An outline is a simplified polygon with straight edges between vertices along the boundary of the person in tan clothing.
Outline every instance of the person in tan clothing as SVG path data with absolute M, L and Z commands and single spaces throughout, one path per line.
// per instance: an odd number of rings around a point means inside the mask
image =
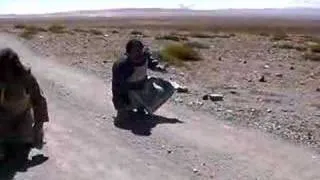
M 6 161 L 11 158 L 23 158 L 20 160 L 27 160 L 31 148 L 42 148 L 44 131 L 43 133 L 43 124 L 49 120 L 47 105 L 46 99 L 43 94 L 36 79 L 29 69 L 25 68 L 20 61 L 19 57 L 16 52 L 9 48 L 0 49 L 0 160 Z

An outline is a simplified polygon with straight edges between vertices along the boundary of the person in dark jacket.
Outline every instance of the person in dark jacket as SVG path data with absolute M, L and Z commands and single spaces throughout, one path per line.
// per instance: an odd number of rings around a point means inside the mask
M 17 53 L 9 48 L 0 49 L 0 144 L 0 151 L 5 152 L 9 152 L 10 154 L 0 153 L 2 156 L 5 154 L 6 157 L 1 158 L 14 158 L 20 157 L 26 159 L 32 146 L 33 147 L 41 149 L 43 140 L 43 124 L 49 121 L 49 119 L 46 98 L 45 98 L 41 89 L 36 79 L 31 72 L 30 69 L 25 68 L 20 61 Z M 3 147 L 7 147 L 4 150 Z
M 113 64 L 112 73 L 112 84 L 113 102 L 114 106 L 118 113 L 118 119 L 123 119 L 131 109 L 133 102 L 130 100 L 128 92 L 132 90 L 138 90 L 143 88 L 147 79 L 147 69 L 155 70 L 159 69 L 159 61 L 153 58 L 151 53 L 148 48 L 146 51 L 143 44 L 140 40 L 133 39 L 128 42 L 126 46 L 126 54 Z M 137 108 L 138 112 L 143 112 L 143 109 L 138 109 Z

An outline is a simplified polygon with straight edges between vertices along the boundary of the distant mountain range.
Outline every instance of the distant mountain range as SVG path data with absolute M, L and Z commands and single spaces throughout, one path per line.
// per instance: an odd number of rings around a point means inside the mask
M 190 16 L 229 17 L 254 17 L 277 18 L 302 19 L 320 20 L 320 8 L 297 8 L 275 9 L 234 9 L 212 10 L 201 10 L 179 9 L 171 9 L 151 8 L 146 9 L 121 9 L 99 10 L 93 10 L 73 11 L 67 12 L 55 13 L 28 15 L 13 15 L 15 14 L 7 15 L 0 15 L 0 18 L 7 18 L 40 17 L 180 17 Z

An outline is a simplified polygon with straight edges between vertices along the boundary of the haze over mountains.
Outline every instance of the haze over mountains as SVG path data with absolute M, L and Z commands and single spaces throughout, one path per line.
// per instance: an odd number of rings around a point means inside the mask
M 41 14 L 33 15 L 16 15 L 12 14 L 8 15 L 1 15 L 0 18 L 14 18 L 41 17 L 163 17 L 196 16 L 229 17 L 254 17 L 277 18 L 302 19 L 320 20 L 320 8 L 296 8 L 274 9 L 233 9 L 211 10 L 204 10 L 178 9 L 172 9 L 150 8 L 145 9 L 119 9 L 97 10 L 85 10 L 56 13 Z

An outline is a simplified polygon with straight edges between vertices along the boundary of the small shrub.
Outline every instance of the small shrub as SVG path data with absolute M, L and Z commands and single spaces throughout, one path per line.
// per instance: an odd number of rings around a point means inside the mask
M 189 61 L 197 61 L 201 60 L 201 58 L 198 52 L 196 51 L 191 47 L 187 46 L 183 44 L 172 44 L 167 46 L 162 50 L 160 51 L 160 55 L 161 59 L 169 63 L 178 65 L 182 65 L 184 62 Z
M 266 37 L 271 36 L 266 32 L 262 32 L 258 34 L 261 36 Z
M 277 41 L 286 40 L 288 39 L 288 35 L 284 32 L 280 31 L 280 32 L 275 33 L 272 38 L 273 41 Z
M 209 34 L 199 33 L 194 33 L 190 34 L 191 37 L 198 38 L 214 38 L 214 36 Z
M 65 30 L 65 26 L 57 24 L 54 24 L 52 25 L 47 29 L 51 32 L 54 33 L 65 33 L 66 31 Z
M 316 43 L 320 43 L 320 37 L 313 36 L 309 35 L 303 35 L 302 37 L 307 41 Z
M 39 33 L 40 32 L 46 32 L 47 30 L 41 27 L 39 27 L 31 25 L 25 25 L 24 28 L 23 32 L 19 35 L 21 37 L 25 39 L 29 39 L 28 40 L 33 38 L 34 36 L 35 35 Z
M 140 31 L 134 30 L 130 33 L 133 35 L 142 35 L 144 34 Z
M 208 49 L 211 47 L 209 45 L 205 44 L 195 41 L 191 42 L 189 42 L 185 43 L 185 45 L 193 48 L 204 49 Z
M 79 28 L 76 28 L 72 30 L 75 32 L 84 33 L 88 33 L 88 30 Z
M 227 35 L 229 34 L 217 34 L 219 35 L 214 35 L 213 38 L 228 38 L 233 37 L 232 34 Z
M 25 28 L 23 29 L 30 31 L 44 32 L 48 32 L 47 31 L 45 28 L 32 25 L 28 25 L 30 26 L 25 26 Z
M 320 53 L 320 44 L 315 44 L 310 46 L 310 50 L 315 53 Z
M 29 40 L 33 38 L 35 34 L 36 35 L 39 31 L 31 30 L 32 29 L 27 30 L 29 29 L 24 29 L 24 30 L 19 36 L 25 39 L 28 39 Z
M 159 40 L 167 40 L 176 41 L 180 41 L 180 37 L 179 37 L 175 35 L 166 35 L 162 36 L 159 36 L 154 39 Z
M 118 34 L 120 32 L 118 30 L 114 30 L 110 33 L 114 34 Z
M 27 26 L 24 24 L 17 24 L 13 26 L 15 27 L 13 28 L 19 29 L 23 29 Z
M 319 61 L 320 63 L 320 53 L 315 53 L 307 52 L 309 53 L 305 53 L 303 56 L 306 60 Z
M 277 44 L 273 45 L 274 48 L 287 49 L 294 49 L 294 46 L 293 45 L 288 43 L 283 43 L 285 44 Z
M 307 51 L 307 47 L 303 46 L 295 46 L 295 49 L 298 51 Z
M 194 33 L 190 34 L 191 37 L 198 38 L 228 38 L 236 36 L 236 35 L 232 33 L 233 34 L 214 34 L 214 35 L 202 33 Z
M 95 29 L 90 29 L 89 32 L 94 35 L 103 35 L 103 32 L 99 30 Z
M 300 45 L 296 45 L 288 43 L 280 43 L 282 44 L 277 44 L 273 45 L 274 48 L 287 49 L 294 49 L 298 51 L 306 51 L 307 49 L 307 47 Z

